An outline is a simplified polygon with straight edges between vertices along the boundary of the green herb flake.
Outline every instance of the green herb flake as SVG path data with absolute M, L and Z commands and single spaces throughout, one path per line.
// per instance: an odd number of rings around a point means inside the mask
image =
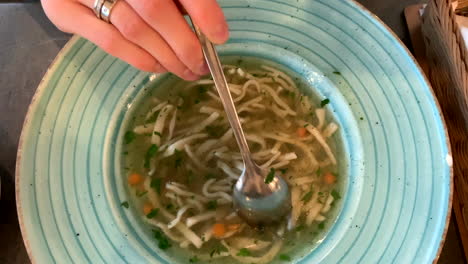
M 320 167 L 319 167 L 316 172 L 316 174 L 319 178 L 322 174 L 322 171 Z
M 322 222 L 318 224 L 318 229 L 323 230 L 325 226 L 325 224 L 326 223 Z
M 129 208 L 129 204 L 128 201 L 125 201 L 121 203 L 121 206 L 128 209 Z
M 264 183 L 267 184 L 271 183 L 273 181 L 275 174 L 275 169 L 273 168 L 271 168 L 269 173 L 268 174 L 265 178 Z
M 228 251 L 225 247 L 221 246 L 217 246 L 217 247 L 213 249 L 210 253 L 210 255 L 211 259 L 214 255 L 215 254 L 216 254 L 220 255 L 222 251 L 223 252 L 227 252 Z
M 304 225 L 300 225 L 296 227 L 295 230 L 297 232 L 301 231 L 305 229 L 305 226 Z
M 172 246 L 169 241 L 167 237 L 159 230 L 153 229 L 152 232 L 153 232 L 153 236 L 158 242 L 158 247 L 163 250 L 170 248 Z
M 306 203 L 312 198 L 313 192 L 312 190 L 308 192 L 302 197 L 301 201 L 304 201 Z
M 159 110 L 155 112 L 150 118 L 146 120 L 144 125 L 146 128 L 146 124 L 154 123 L 157 119 L 160 113 L 160 110 Z
M 198 100 L 197 98 L 194 102 L 194 104 L 199 104 L 200 102 L 199 98 Z
M 285 254 L 280 254 L 279 257 L 280 260 L 285 261 L 291 261 L 291 259 L 289 255 Z
M 145 216 L 149 219 L 151 219 L 157 216 L 159 212 L 159 209 L 157 208 L 153 209 Z
M 288 170 L 288 168 L 282 168 L 284 169 L 280 169 L 280 171 L 282 174 L 286 174 L 286 173 Z
M 178 168 L 181 167 L 183 160 L 182 151 L 176 149 L 175 152 L 174 168 Z
M 241 248 L 237 254 L 235 255 L 240 256 L 251 256 L 251 252 L 247 249 L 245 248 Z
M 321 106 L 322 107 L 323 107 L 330 103 L 330 101 L 327 97 L 326 99 L 322 100 L 320 104 Z
M 338 71 L 334 71 L 333 74 L 337 75 L 341 75 L 342 74 Z
M 305 128 L 310 125 L 307 123 L 306 124 L 305 123 L 303 127 Z
M 156 131 L 155 130 L 154 135 L 155 135 L 159 136 L 161 139 L 162 135 L 160 132 Z
M 199 86 L 201 87 L 198 87 L 198 93 L 201 95 L 203 95 L 207 93 L 208 91 L 207 87 L 203 86 Z
M 124 135 L 124 140 L 125 144 L 129 144 L 136 138 L 136 134 L 132 131 L 127 131 Z
M 143 192 L 137 191 L 136 194 L 137 197 L 141 197 L 147 194 L 147 191 L 141 191 Z
M 212 201 L 208 201 L 206 208 L 209 210 L 216 210 L 218 205 L 217 202 L 217 200 L 210 200 Z
M 169 210 L 173 209 L 174 207 L 174 205 L 170 203 L 166 205 L 166 209 Z
M 145 159 L 144 166 L 145 168 L 149 168 L 150 166 L 150 162 L 151 158 L 152 158 L 157 154 L 158 150 L 158 146 L 154 144 L 153 143 L 147 151 L 145 155 Z
M 197 256 L 194 256 L 188 260 L 190 261 L 188 262 L 193 263 L 197 263 L 199 260 Z
M 333 200 L 337 200 L 341 199 L 341 195 L 336 190 L 332 190 L 331 192 L 331 196 L 335 199 Z
M 159 195 L 161 192 L 161 179 L 159 178 L 155 178 L 151 180 L 150 187 L 153 188 Z
M 123 155 L 128 155 L 128 153 L 130 152 L 127 151 L 123 152 Z
M 193 171 L 189 170 L 187 174 L 187 184 L 190 185 L 193 181 L 195 178 L 195 173 L 194 175 Z

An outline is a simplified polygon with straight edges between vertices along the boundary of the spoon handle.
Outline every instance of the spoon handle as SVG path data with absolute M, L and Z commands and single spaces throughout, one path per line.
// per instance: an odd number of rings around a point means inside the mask
M 211 42 L 194 23 L 192 23 L 201 44 L 204 55 L 213 78 L 216 88 L 218 92 L 234 134 L 239 146 L 244 162 L 251 162 L 250 151 L 238 117 L 238 115 L 232 98 L 228 86 L 217 52 L 214 46 Z

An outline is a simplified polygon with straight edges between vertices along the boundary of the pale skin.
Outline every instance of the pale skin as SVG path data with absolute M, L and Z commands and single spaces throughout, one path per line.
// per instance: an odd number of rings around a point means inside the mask
M 103 21 L 96 17 L 93 11 L 94 0 L 42 0 L 43 7 L 48 17 L 60 30 L 79 35 L 91 41 L 108 53 L 143 71 L 160 73 L 169 71 L 186 80 L 195 80 L 209 72 L 203 57 L 201 47 L 196 36 L 185 20 L 181 11 L 186 11 L 209 39 L 216 44 L 221 44 L 228 40 L 229 34 L 228 27 L 223 12 L 215 0 L 120 0 L 115 4 L 110 17 L 110 24 Z

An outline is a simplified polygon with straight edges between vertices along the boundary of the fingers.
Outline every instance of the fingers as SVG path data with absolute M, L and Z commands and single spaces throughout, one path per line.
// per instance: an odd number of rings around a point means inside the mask
M 117 29 L 111 25 L 105 22 L 100 20 L 93 14 L 92 10 L 76 2 L 62 1 L 57 10 L 49 10 L 51 20 L 55 22 L 60 21 L 58 24 L 66 31 L 75 33 L 89 40 L 99 46 L 106 52 L 127 62 L 133 66 L 144 71 L 151 72 L 165 72 L 164 67 L 152 56 L 144 50 L 123 37 Z M 67 9 L 67 13 L 62 11 Z
M 219 44 L 226 42 L 229 37 L 229 33 L 228 26 L 225 19 L 224 15 L 221 9 L 216 0 L 179 0 L 185 10 L 189 13 L 195 24 L 197 24 L 206 36 L 213 42 Z
M 172 0 L 126 0 L 130 5 L 140 16 L 143 20 L 162 36 L 180 60 L 191 70 L 195 73 L 202 75 L 208 73 L 208 68 L 204 59 L 199 41 L 183 17 L 176 5 Z
M 184 79 L 189 80 L 195 80 L 199 78 L 199 76 L 186 67 L 179 59 L 163 38 L 155 31 L 131 8 L 127 2 L 123 1 L 118 1 L 112 10 L 111 23 L 120 31 L 123 36 L 132 42 L 143 48 L 159 61 L 165 68 Z

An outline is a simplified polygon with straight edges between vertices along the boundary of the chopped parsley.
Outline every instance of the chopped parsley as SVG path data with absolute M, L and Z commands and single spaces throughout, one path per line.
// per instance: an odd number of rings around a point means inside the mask
M 320 167 L 319 167 L 316 172 L 316 173 L 319 178 L 322 174 L 322 171 Z
M 323 100 L 322 100 L 320 104 L 322 108 L 323 107 L 327 105 L 328 103 L 329 105 L 330 100 L 327 98 Z
M 267 184 L 271 183 L 273 181 L 275 174 L 275 169 L 273 168 L 271 168 L 269 173 L 268 174 L 265 178 L 264 183 Z
M 155 130 L 154 135 L 156 135 L 160 137 L 162 137 L 162 134 L 160 132 L 156 131 Z
M 199 261 L 198 257 L 197 256 L 193 256 L 193 257 L 189 259 L 190 264 L 191 263 L 195 263 Z
M 311 199 L 313 194 L 313 190 L 311 190 L 305 194 L 302 198 L 301 201 L 304 201 L 306 204 Z
M 145 216 L 150 219 L 151 219 L 157 216 L 159 212 L 159 209 L 157 208 L 153 209 Z
M 225 247 L 221 246 L 217 246 L 217 247 L 213 249 L 210 253 L 210 257 L 212 258 L 214 254 L 218 254 L 219 256 L 221 253 L 222 252 L 226 252 L 228 251 Z
M 137 197 L 141 197 L 145 195 L 146 193 L 147 195 L 147 191 L 140 191 L 142 192 L 138 191 L 137 190 L 136 195 Z
M 291 259 L 289 255 L 285 254 L 280 254 L 279 257 L 280 260 L 285 261 L 291 261 Z
M 173 209 L 174 207 L 174 205 L 170 203 L 166 205 L 166 209 L 169 210 Z
M 154 144 L 153 143 L 147 151 L 145 155 L 145 159 L 144 166 L 145 168 L 149 168 L 150 166 L 150 161 L 152 157 L 153 157 L 157 154 L 158 150 L 158 146 Z
M 187 174 L 187 184 L 190 185 L 193 181 L 195 177 L 195 175 L 192 170 L 189 170 Z
M 175 152 L 174 168 L 179 168 L 182 164 L 183 160 L 182 151 L 176 149 Z
M 322 230 L 323 228 L 324 230 L 325 225 L 325 224 L 326 223 L 322 222 L 318 224 L 318 229 Z
M 288 168 L 282 168 L 284 169 L 280 169 L 280 171 L 283 175 L 284 174 L 288 171 Z
M 296 227 L 295 230 L 296 231 L 298 232 L 303 230 L 304 228 L 305 230 L 305 226 L 304 225 L 300 225 Z
M 129 208 L 129 204 L 128 201 L 125 201 L 121 203 L 121 206 L 125 208 Z
M 159 110 L 154 113 L 153 114 L 149 119 L 145 121 L 145 125 L 147 124 L 154 123 L 157 119 L 160 113 L 160 110 Z
M 127 151 L 123 152 L 123 155 L 128 155 L 128 153 L 130 152 Z
M 303 127 L 305 128 L 310 125 L 307 123 L 306 124 L 305 123 Z
M 199 86 L 201 87 L 198 87 L 198 93 L 201 95 L 203 95 L 207 93 L 208 91 L 207 87 L 203 86 Z
M 150 187 L 153 188 L 159 195 L 161 192 L 161 179 L 159 178 L 155 178 L 151 180 Z
M 333 74 L 337 75 L 341 75 L 342 74 L 338 71 L 334 71 Z
M 216 210 L 218 205 L 217 202 L 217 200 L 210 200 L 212 201 L 208 201 L 206 208 L 209 210 Z
M 245 248 L 241 248 L 237 254 L 235 255 L 240 256 L 251 256 L 251 252 L 247 249 Z
M 152 232 L 153 232 L 153 236 L 158 242 L 158 247 L 163 250 L 167 249 L 171 247 L 171 245 L 167 237 L 159 230 L 153 229 Z
M 132 131 L 127 131 L 124 136 L 124 140 L 125 144 L 129 144 L 130 143 L 136 138 L 136 134 Z
M 342 199 L 341 198 L 341 197 L 339 193 L 335 190 L 332 190 L 331 192 L 331 196 L 336 200 Z

